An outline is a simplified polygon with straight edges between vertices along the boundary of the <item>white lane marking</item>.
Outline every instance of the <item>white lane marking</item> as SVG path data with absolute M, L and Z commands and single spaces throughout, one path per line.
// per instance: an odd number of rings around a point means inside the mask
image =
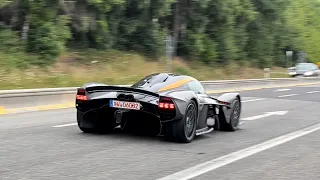
M 267 117 L 274 115 L 276 115 L 281 116 L 286 114 L 287 113 L 289 112 L 287 111 L 276 111 L 274 112 L 267 112 L 264 114 L 250 117 L 241 119 L 242 120 L 246 121 L 250 121 L 259 119 Z
M 291 89 L 278 89 L 273 92 L 281 92 L 293 90 Z
M 77 123 L 69 123 L 71 124 L 66 124 L 53 126 L 51 127 L 65 127 L 70 126 L 77 125 Z
M 261 98 L 259 99 L 252 99 L 240 101 L 244 103 L 246 102 L 250 102 L 257 101 L 265 100 L 265 98 Z
M 303 136 L 309 134 L 318 130 L 320 130 L 320 122 L 318 124 L 286 134 L 270 140 L 264 142 L 244 149 L 220 157 L 203 163 L 181 171 L 175 173 L 156 180 L 187 180 L 198 176 L 206 173 L 234 162 L 240 160 L 258 153 L 271 148 L 290 141 Z
M 309 94 L 315 93 L 319 93 L 320 91 L 311 91 L 309 92 L 305 92 Z
M 277 97 L 289 97 L 299 95 L 297 94 L 289 94 L 287 95 L 282 95 Z

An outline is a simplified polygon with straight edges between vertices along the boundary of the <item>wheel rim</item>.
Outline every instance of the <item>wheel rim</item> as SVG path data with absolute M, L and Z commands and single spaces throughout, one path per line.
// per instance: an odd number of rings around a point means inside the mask
M 185 129 L 185 133 L 188 138 L 192 137 L 194 131 L 196 116 L 195 110 L 195 106 L 192 104 L 190 104 L 187 111 L 186 116 Z
M 240 110 L 240 104 L 238 100 L 236 100 L 234 104 L 233 114 L 232 119 L 232 123 L 233 127 L 236 127 L 237 126 L 239 122 L 240 112 L 241 108 Z

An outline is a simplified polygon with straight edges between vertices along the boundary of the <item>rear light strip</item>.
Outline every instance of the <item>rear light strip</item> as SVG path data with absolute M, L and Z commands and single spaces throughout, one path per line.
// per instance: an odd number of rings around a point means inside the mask
M 175 109 L 175 105 L 172 103 L 159 103 L 159 108 L 164 109 Z
M 158 106 L 160 110 L 161 109 L 166 109 L 171 110 L 175 109 L 175 105 L 172 100 L 171 98 L 167 97 L 160 97 Z
M 220 104 L 229 105 L 229 103 L 224 101 L 219 101 Z
M 77 91 L 76 99 L 81 101 L 85 101 L 89 99 L 88 98 L 86 95 L 85 90 L 84 88 L 79 88 Z
M 76 99 L 79 100 L 83 100 L 84 101 L 88 100 L 87 96 L 85 95 L 76 95 Z

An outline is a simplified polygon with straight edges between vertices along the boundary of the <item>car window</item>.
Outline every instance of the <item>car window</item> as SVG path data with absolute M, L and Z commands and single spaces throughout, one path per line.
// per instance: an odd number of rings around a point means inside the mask
M 318 70 L 319 68 L 317 65 L 313 64 L 313 70 Z
M 309 68 L 307 64 L 300 64 L 295 68 L 298 70 L 308 70 Z
M 205 93 L 204 89 L 202 85 L 199 81 L 191 81 L 193 82 L 189 82 L 188 85 L 188 86 L 190 90 L 195 92 L 198 93 L 204 94 Z
M 312 64 L 305 63 L 303 64 L 299 64 L 296 68 L 296 70 L 301 71 L 308 71 L 317 70 L 318 68 L 316 65 Z
M 145 85 L 146 83 L 151 81 L 158 75 L 160 74 L 158 73 L 153 73 L 155 74 L 151 74 L 145 77 L 134 84 L 131 86 L 136 88 L 137 87 L 139 87 Z
M 309 70 L 317 70 L 317 66 L 313 64 L 309 64 Z

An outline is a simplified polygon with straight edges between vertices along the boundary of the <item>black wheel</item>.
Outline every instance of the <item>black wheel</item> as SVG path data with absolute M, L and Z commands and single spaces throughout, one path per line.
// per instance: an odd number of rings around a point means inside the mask
M 241 109 L 240 99 L 238 97 L 233 103 L 233 109 L 230 119 L 231 117 L 230 122 L 231 130 L 233 131 L 237 129 L 239 125 L 240 121 Z
M 240 122 L 241 108 L 241 103 L 239 98 L 235 98 L 237 99 L 234 101 L 233 100 L 232 106 L 230 118 L 230 122 L 228 124 L 225 119 L 221 119 L 221 130 L 232 131 L 236 131 L 238 128 Z
M 187 106 L 186 110 L 185 115 L 181 120 L 168 123 L 165 128 L 165 137 L 168 139 L 173 140 L 184 143 L 188 143 L 192 141 L 194 138 L 196 133 L 197 121 L 197 107 L 196 103 L 192 100 Z
M 83 128 L 79 126 L 78 126 L 80 130 L 84 133 L 94 133 L 95 132 L 94 129 L 90 128 Z

